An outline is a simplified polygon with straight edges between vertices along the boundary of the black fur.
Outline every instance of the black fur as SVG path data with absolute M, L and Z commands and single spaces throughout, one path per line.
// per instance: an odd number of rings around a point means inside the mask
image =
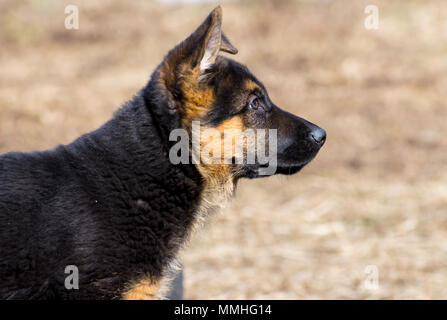
M 81 137 L 68 146 L 60 146 L 51 151 L 28 153 L 10 153 L 0 156 L 0 299 L 49 298 L 77 299 L 84 298 L 118 298 L 126 283 L 144 274 L 160 275 L 169 259 L 175 255 L 179 240 L 184 238 L 194 218 L 194 212 L 201 189 L 201 179 L 197 171 L 191 166 L 174 167 L 169 161 L 166 144 L 148 109 L 147 100 L 151 98 L 138 95 L 117 112 L 113 119 L 97 130 Z M 65 270 L 66 265 L 77 265 L 80 273 L 79 290 L 68 290 L 64 288 Z

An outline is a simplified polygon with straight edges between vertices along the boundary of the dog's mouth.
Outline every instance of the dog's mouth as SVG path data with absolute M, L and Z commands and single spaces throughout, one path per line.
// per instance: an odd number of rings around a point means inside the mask
M 247 165 L 243 167 L 243 171 L 242 176 L 251 179 L 255 178 L 259 178 L 273 175 L 277 174 L 290 175 L 297 173 L 311 161 L 305 161 L 307 162 L 292 165 L 278 164 L 275 169 L 269 168 L 269 164 L 261 165 Z
M 239 167 L 237 176 L 251 179 L 255 178 L 259 178 L 266 177 L 279 174 L 286 175 L 292 175 L 297 173 L 313 160 L 317 156 L 318 150 L 311 153 L 307 153 L 305 156 L 301 155 L 292 157 L 291 155 L 285 156 L 281 154 L 273 161 L 275 162 L 270 161 L 264 164 L 257 163 L 253 164 L 244 164 L 240 167 Z

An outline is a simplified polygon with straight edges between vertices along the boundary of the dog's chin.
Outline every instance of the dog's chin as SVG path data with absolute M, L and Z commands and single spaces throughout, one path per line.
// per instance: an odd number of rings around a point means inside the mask
M 251 179 L 258 178 L 267 177 L 273 175 L 279 174 L 286 175 L 292 175 L 297 173 L 311 161 L 311 160 L 296 164 L 278 164 L 275 171 L 268 174 L 263 174 L 268 166 L 266 165 L 250 165 L 244 166 L 243 171 L 242 177 Z
M 276 174 L 291 175 L 299 172 L 308 162 L 300 165 L 284 166 L 278 166 L 276 172 Z

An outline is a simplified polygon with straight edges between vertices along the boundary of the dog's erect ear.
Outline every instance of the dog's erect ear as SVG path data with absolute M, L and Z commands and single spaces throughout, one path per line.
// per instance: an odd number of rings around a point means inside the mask
M 169 135 L 170 131 L 180 127 L 180 120 L 181 116 L 179 112 L 181 104 L 181 100 L 184 99 L 184 90 L 183 85 L 189 85 L 195 81 L 199 84 L 200 78 L 215 62 L 220 51 L 235 54 L 239 51 L 230 43 L 227 37 L 223 34 L 221 29 L 222 21 L 222 8 L 219 6 L 212 11 L 204 21 L 191 35 L 168 52 L 161 64 L 158 66 L 145 90 L 145 96 L 151 98 L 150 101 L 157 101 L 152 109 L 155 117 L 158 117 L 161 124 L 163 134 Z
M 221 34 L 221 43 L 220 50 L 231 54 L 236 54 L 238 53 L 238 49 L 234 47 L 223 32 Z
M 195 69 L 197 66 L 203 72 L 211 67 L 215 62 L 220 51 L 236 54 L 238 51 L 230 42 L 221 29 L 222 23 L 222 8 L 219 6 L 212 11 L 198 28 L 187 38 L 171 50 L 165 58 L 163 64 L 165 68 L 165 73 L 170 74 L 184 71 L 184 66 L 188 69 Z
M 214 64 L 219 53 L 221 51 L 233 54 L 236 54 L 238 51 L 230 42 L 226 36 L 222 33 L 222 8 L 219 6 L 212 11 L 204 21 L 183 43 L 183 49 L 190 49 L 191 61 L 192 67 L 199 66 L 201 71 L 204 71 L 208 69 Z
M 212 11 L 204 22 L 206 29 L 205 35 L 202 39 L 203 43 L 200 45 L 202 47 L 201 51 L 204 52 L 198 57 L 201 58 L 200 63 L 200 70 L 204 71 L 210 68 L 210 66 L 214 64 L 216 59 L 219 52 L 222 41 L 222 33 L 221 29 L 222 19 L 222 11 L 219 6 Z
M 197 44 L 201 52 L 199 56 L 200 60 L 200 70 L 204 71 L 210 68 L 214 63 L 220 51 L 236 54 L 237 50 L 230 42 L 226 36 L 222 33 L 222 8 L 219 6 L 212 11 L 201 25 L 192 36 L 197 33 L 199 43 Z M 203 36 L 200 35 L 204 32 Z

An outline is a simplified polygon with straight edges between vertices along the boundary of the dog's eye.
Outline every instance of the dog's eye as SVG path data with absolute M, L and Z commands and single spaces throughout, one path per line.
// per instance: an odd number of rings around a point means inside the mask
M 260 103 L 258 98 L 257 97 L 253 97 L 250 102 L 249 101 L 248 107 L 253 110 L 257 110 L 259 107 Z

